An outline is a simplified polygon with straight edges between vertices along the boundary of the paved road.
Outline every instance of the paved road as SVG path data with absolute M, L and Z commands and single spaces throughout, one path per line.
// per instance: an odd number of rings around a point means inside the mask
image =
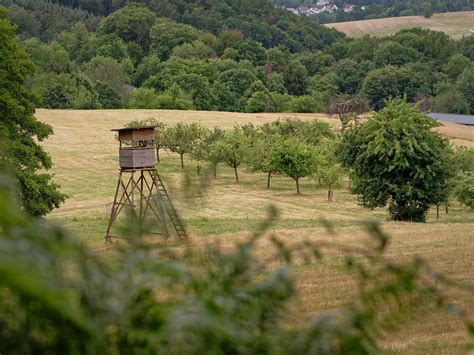
M 449 114 L 443 113 L 437 113 L 433 112 L 428 114 L 429 117 L 438 120 L 447 122 L 451 122 L 460 124 L 474 126 L 474 115 Z

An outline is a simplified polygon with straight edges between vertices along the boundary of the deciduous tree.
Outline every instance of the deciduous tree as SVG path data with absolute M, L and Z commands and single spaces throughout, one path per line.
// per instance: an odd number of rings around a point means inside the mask
M 455 150 L 453 160 L 453 169 L 456 174 L 452 180 L 454 197 L 462 204 L 469 207 L 474 208 L 474 149 L 470 148 L 460 148 Z
M 133 42 L 138 44 L 144 49 L 148 48 L 150 41 L 150 29 L 157 19 L 156 14 L 142 4 L 135 3 L 131 3 L 118 10 L 106 18 L 101 22 L 100 29 L 101 33 L 109 34 L 114 33 L 116 34 L 126 42 Z
M 31 215 L 40 216 L 47 214 L 64 202 L 66 196 L 59 191 L 59 186 L 52 181 L 52 175 L 44 172 L 52 167 L 51 157 L 37 144 L 53 133 L 52 127 L 37 120 L 34 115 L 35 109 L 35 98 L 25 86 L 25 82 L 28 76 L 33 75 L 34 67 L 27 54 L 19 45 L 15 35 L 15 29 L 7 20 L 8 16 L 5 10 L 0 7 L 0 140 L 7 153 L 20 187 L 20 194 L 24 209 Z
M 181 168 L 185 169 L 184 168 L 184 155 L 192 153 L 195 146 L 201 138 L 204 132 L 203 127 L 196 123 L 185 124 L 180 122 L 174 126 L 168 127 L 165 132 L 164 137 L 165 145 L 167 149 L 180 155 Z
M 424 221 L 426 212 L 430 204 L 439 201 L 439 192 L 443 190 L 440 185 L 447 184 L 448 174 L 444 158 L 449 147 L 446 139 L 436 132 L 430 130 L 438 124 L 421 113 L 417 107 L 410 106 L 405 100 L 396 99 L 388 102 L 386 107 L 377 113 L 364 124 L 356 126 L 350 134 L 344 135 L 341 147 L 343 162 L 353 168 L 357 181 L 354 191 L 358 194 L 362 205 L 369 208 L 383 207 L 389 204 L 389 212 L 392 219 L 404 221 Z
M 329 103 L 327 109 L 327 113 L 331 115 L 337 115 L 337 116 L 341 122 L 341 130 L 344 131 L 348 126 L 353 118 L 364 113 L 368 112 L 370 108 L 369 102 L 364 97 L 356 96 L 348 96 L 340 95 L 332 98 Z
M 166 109 L 189 110 L 195 109 L 195 107 L 191 96 L 185 92 L 176 84 L 175 84 L 161 94 L 158 98 L 158 104 L 159 108 Z
M 466 173 L 462 172 L 457 175 L 454 189 L 453 193 L 457 200 L 462 204 L 474 210 L 474 173 L 472 172 Z
M 130 79 L 128 75 L 125 71 L 123 67 L 114 59 L 109 57 L 97 56 L 87 63 L 85 67 L 85 72 L 88 76 L 88 77 L 94 81 L 101 81 L 110 85 L 113 89 L 122 94 L 123 92 L 123 84 L 130 84 Z
M 328 202 L 333 202 L 334 196 L 333 188 L 342 186 L 341 185 L 344 174 L 344 170 L 337 160 L 336 150 L 337 146 L 336 141 L 327 139 L 326 139 L 318 144 L 317 165 L 314 177 L 325 184 L 328 188 Z
M 208 46 L 203 42 L 199 40 L 196 40 L 190 43 L 188 42 L 173 48 L 171 56 L 174 57 L 178 57 L 184 59 L 189 59 L 193 58 L 202 59 L 209 59 L 214 52 L 212 48 Z
M 269 164 L 278 171 L 295 180 L 296 186 L 296 193 L 300 195 L 300 187 L 299 183 L 300 179 L 311 175 L 315 172 L 316 164 L 314 151 L 306 145 L 295 139 L 287 139 L 278 143 L 271 151 L 269 159 Z
M 151 44 L 151 48 L 153 52 L 159 55 L 162 60 L 165 60 L 169 58 L 172 52 L 173 48 L 199 39 L 199 38 L 203 33 L 190 25 L 178 23 L 172 20 L 164 18 L 160 18 L 150 30 Z
M 250 150 L 250 142 L 248 136 L 246 136 L 240 127 L 236 126 L 232 131 L 226 133 L 222 139 L 213 144 L 211 154 L 217 157 L 217 156 L 225 163 L 232 168 L 233 168 L 236 182 L 239 182 L 238 168 L 245 162 L 247 161 Z
M 106 83 L 99 81 L 97 81 L 94 86 L 94 90 L 96 91 L 101 108 L 108 109 L 115 109 L 123 107 L 123 103 L 122 98 L 119 93 L 113 87 Z
M 141 109 L 155 109 L 160 108 L 160 104 L 158 100 L 158 96 L 153 89 L 143 88 L 139 88 L 130 95 L 130 100 L 128 104 L 130 108 Z
M 283 72 L 283 76 L 286 88 L 289 94 L 294 95 L 303 95 L 307 92 L 308 80 L 308 73 L 304 65 L 298 61 L 294 60 L 289 62 L 287 66 Z
M 370 71 L 365 78 L 362 87 L 362 94 L 368 98 L 373 108 L 377 110 L 384 106 L 384 101 L 391 98 L 395 98 L 400 96 L 399 83 L 397 72 L 397 68 L 393 66 L 386 66 L 384 67 Z

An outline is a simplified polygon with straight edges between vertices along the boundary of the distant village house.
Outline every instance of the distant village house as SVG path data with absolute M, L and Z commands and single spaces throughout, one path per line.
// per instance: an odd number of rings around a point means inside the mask
M 339 9 L 337 5 L 329 1 L 323 0 L 319 0 L 316 4 L 312 5 L 302 5 L 296 8 L 292 8 L 280 6 L 280 7 L 300 16 L 309 16 L 325 12 L 332 13 L 336 12 Z M 356 5 L 346 3 L 348 4 L 344 4 L 343 9 L 344 12 L 349 13 L 353 11 Z

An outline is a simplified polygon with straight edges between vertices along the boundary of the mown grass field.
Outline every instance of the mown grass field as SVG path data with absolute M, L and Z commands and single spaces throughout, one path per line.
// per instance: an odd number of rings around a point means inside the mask
M 386 18 L 380 19 L 357 21 L 325 24 L 328 27 L 333 28 L 346 34 L 351 37 L 360 37 L 367 34 L 375 36 L 386 36 L 391 35 L 403 29 L 419 27 L 436 31 L 440 31 L 444 32 L 454 39 L 459 39 L 464 36 L 468 36 L 474 33 L 474 11 L 459 12 L 435 14 L 430 18 L 426 18 L 422 16 L 413 16 Z
M 309 180 L 302 181 L 302 196 L 295 195 L 293 182 L 286 177 L 274 177 L 272 189 L 266 190 L 266 174 L 241 171 L 241 183 L 235 185 L 232 170 L 220 165 L 217 179 L 213 179 L 204 197 L 189 195 L 181 188 L 184 174 L 179 165 L 179 157 L 163 152 L 159 171 L 168 187 L 177 208 L 181 214 L 196 246 L 217 243 L 226 248 L 249 236 L 256 226 L 266 218 L 266 206 L 273 204 L 280 210 L 280 218 L 268 233 L 273 233 L 290 244 L 308 238 L 319 240 L 330 238 L 347 245 L 370 243 L 362 222 L 370 219 L 379 221 L 392 238 L 387 255 L 396 260 L 401 260 L 420 254 L 437 269 L 462 282 L 474 282 L 474 212 L 453 202 L 448 215 L 442 212 L 440 220 L 436 222 L 434 210 L 430 212 L 427 223 L 417 224 L 387 221 L 387 213 L 384 209 L 366 210 L 358 206 L 356 199 L 344 188 L 336 190 L 334 203 L 326 202 L 326 189 Z M 282 117 L 294 117 L 306 120 L 315 119 L 325 120 L 337 127 L 338 120 L 321 115 L 296 114 L 243 114 L 235 113 L 141 110 L 55 111 L 37 110 L 37 118 L 54 126 L 55 134 L 42 144 L 53 157 L 55 179 L 69 196 L 67 202 L 47 218 L 66 227 L 78 238 L 102 254 L 107 255 L 107 248 L 103 240 L 107 221 L 105 205 L 112 202 L 118 171 L 118 145 L 110 129 L 120 127 L 131 120 L 154 117 L 168 123 L 183 121 L 195 121 L 210 127 L 217 125 L 226 128 L 251 121 L 258 124 Z M 341 255 L 332 252 L 323 264 L 298 266 L 295 271 L 299 293 L 292 305 L 290 325 L 299 325 L 317 312 L 330 310 L 342 305 L 355 294 L 355 281 L 342 270 Z M 428 311 L 413 316 L 390 336 L 381 335 L 383 348 L 389 353 L 466 353 L 462 345 L 468 341 L 467 334 L 459 320 L 438 311 Z M 474 128 L 450 124 L 439 128 L 443 133 L 450 136 L 460 145 L 474 146 Z M 450 295 L 474 317 L 474 298 L 460 291 L 450 291 Z M 260 258 L 268 257 L 274 252 L 268 240 L 263 239 L 256 248 Z M 333 224 L 338 235 L 329 237 L 323 222 L 324 218 Z M 193 177 L 195 171 L 193 161 L 186 159 L 186 170 Z

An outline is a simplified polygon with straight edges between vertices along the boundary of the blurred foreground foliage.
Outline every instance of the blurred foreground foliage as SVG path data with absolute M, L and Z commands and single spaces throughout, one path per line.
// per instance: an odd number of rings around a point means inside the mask
M 383 255 L 390 238 L 376 224 L 367 223 L 367 231 L 374 242 L 355 248 L 339 245 L 330 238 L 332 230 L 328 223 L 328 238 L 325 242 L 309 240 L 288 246 L 276 236 L 269 236 L 266 232 L 278 216 L 278 212 L 270 207 L 268 218 L 251 237 L 227 251 L 215 246 L 197 247 L 188 241 L 180 245 L 147 241 L 143 236 L 143 227 L 131 220 L 127 231 L 130 238 L 111 247 L 104 258 L 63 231 L 44 220 L 27 216 L 17 204 L 14 179 L 6 174 L 0 174 L 0 352 L 5 354 L 76 353 L 143 353 L 282 354 L 370 353 L 378 351 L 377 338 L 391 330 L 416 310 L 443 308 L 463 319 L 472 335 L 473 329 L 464 312 L 443 296 L 447 287 L 462 287 L 467 292 L 473 292 L 472 288 L 456 284 L 433 270 L 419 257 L 401 264 L 392 262 Z M 288 328 L 289 302 L 296 294 L 292 265 L 321 262 L 329 249 L 342 254 L 346 266 L 358 282 L 358 292 L 350 303 L 336 311 L 316 315 L 305 325 L 295 328 Z M 274 256 L 264 260 L 255 256 L 256 243 L 263 238 L 269 238 L 277 251 Z

